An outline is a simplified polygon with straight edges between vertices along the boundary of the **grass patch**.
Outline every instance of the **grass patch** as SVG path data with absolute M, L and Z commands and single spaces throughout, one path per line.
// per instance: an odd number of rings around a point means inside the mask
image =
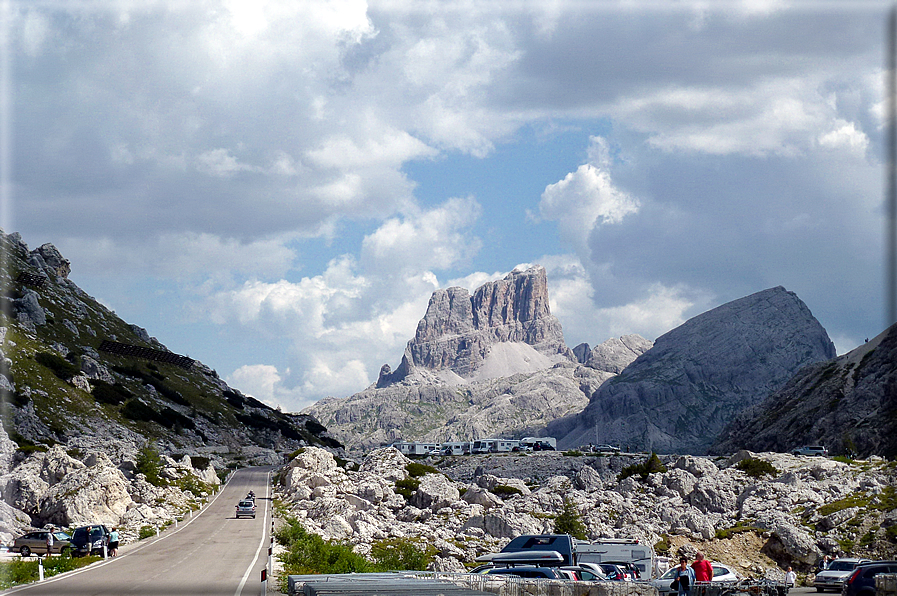
M 740 461 L 736 464 L 736 468 L 744 472 L 749 476 L 755 478 L 760 478 L 767 475 L 775 477 L 781 472 L 767 461 L 755 458 L 748 457 Z
M 143 540 L 152 537 L 156 535 L 156 528 L 152 526 L 146 525 L 140 528 L 138 532 L 138 540 Z
M 659 554 L 665 554 L 669 553 L 671 547 L 670 538 L 668 534 L 664 534 L 659 541 L 655 543 L 654 547 L 655 551 Z
M 822 516 L 827 516 L 846 509 L 854 507 L 865 507 L 869 505 L 871 501 L 869 497 L 862 493 L 854 493 L 842 499 L 823 505 L 817 509 L 817 513 Z M 850 551 L 845 549 L 845 553 Z
M 0 563 L 0 589 L 6 589 L 19 585 L 35 582 L 39 579 L 38 562 L 34 560 L 16 560 L 14 561 Z M 87 566 L 103 559 L 97 555 L 77 558 L 65 557 L 55 557 L 45 558 L 43 564 L 45 577 L 51 577 L 55 575 Z
M 759 535 L 763 533 L 763 529 L 752 525 L 748 522 L 738 522 L 736 525 L 730 528 L 716 530 L 716 539 L 727 539 L 738 534 L 748 532 L 753 532 Z
M 491 492 L 496 495 L 502 497 L 508 497 L 518 495 L 522 495 L 522 491 L 515 487 L 501 484 L 497 484 L 492 488 Z
M 60 356 L 46 352 L 38 352 L 33 356 L 36 362 L 49 369 L 60 379 L 66 381 L 79 374 L 80 370 L 78 367 Z
M 576 450 L 569 450 L 562 452 L 562 455 L 565 456 L 578 457 L 583 455 L 582 451 Z
M 405 468 L 411 478 L 418 478 L 428 474 L 441 474 L 441 472 L 435 467 L 417 462 L 411 462 L 405 466 Z
M 651 473 L 663 473 L 668 470 L 662 463 L 656 453 L 652 453 L 644 462 L 624 467 L 617 477 L 618 482 L 634 475 L 639 475 L 644 481 Z
M 420 484 L 420 481 L 412 477 L 397 481 L 394 491 L 398 494 L 402 495 L 406 500 L 410 500 L 412 496 L 417 490 Z

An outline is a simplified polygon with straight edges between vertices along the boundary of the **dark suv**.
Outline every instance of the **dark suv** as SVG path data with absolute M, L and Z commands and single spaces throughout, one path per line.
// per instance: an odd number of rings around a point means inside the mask
M 875 581 L 875 576 L 882 574 L 893 574 L 897 573 L 897 561 L 875 561 L 858 565 L 856 568 L 844 582 L 842 590 L 842 596 L 875 596 L 876 592 Z
M 71 542 L 73 549 L 73 554 L 77 556 L 81 556 L 93 554 L 103 555 L 103 546 L 108 544 L 110 532 L 104 525 L 91 525 L 79 527 L 75 529 L 72 535 Z

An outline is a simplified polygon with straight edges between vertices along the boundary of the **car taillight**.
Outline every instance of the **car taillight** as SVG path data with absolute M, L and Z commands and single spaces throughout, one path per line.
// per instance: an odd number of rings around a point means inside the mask
M 846 583 L 849 585 L 850 584 L 861 574 L 862 570 L 861 569 L 857 569 L 852 572 Z

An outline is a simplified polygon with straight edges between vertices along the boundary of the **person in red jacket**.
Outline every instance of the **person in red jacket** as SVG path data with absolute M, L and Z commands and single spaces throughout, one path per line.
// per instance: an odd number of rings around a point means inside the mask
M 692 567 L 695 573 L 695 579 L 699 582 L 712 582 L 713 574 L 712 564 L 704 558 L 703 553 L 699 552 L 696 555 L 696 559 L 692 565 Z

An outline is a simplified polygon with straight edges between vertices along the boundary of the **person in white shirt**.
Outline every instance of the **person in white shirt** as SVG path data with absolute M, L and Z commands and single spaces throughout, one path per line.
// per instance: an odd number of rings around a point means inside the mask
M 785 583 L 789 589 L 793 587 L 796 583 L 797 577 L 791 566 L 789 566 L 785 575 Z

